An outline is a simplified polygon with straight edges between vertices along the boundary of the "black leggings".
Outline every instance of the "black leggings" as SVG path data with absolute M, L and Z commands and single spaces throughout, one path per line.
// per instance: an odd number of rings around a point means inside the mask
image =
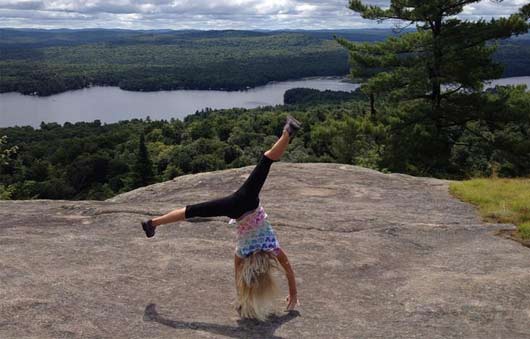
M 256 209 L 259 205 L 259 194 L 269 172 L 271 166 L 274 161 L 263 154 L 258 163 L 244 183 L 236 192 L 228 196 L 221 198 L 201 203 L 186 206 L 185 215 L 186 219 L 196 217 L 203 217 L 226 216 L 235 219 L 239 218 L 245 213 Z

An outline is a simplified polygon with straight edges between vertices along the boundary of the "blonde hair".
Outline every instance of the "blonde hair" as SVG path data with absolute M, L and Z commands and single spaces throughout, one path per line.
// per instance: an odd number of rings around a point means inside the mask
M 249 256 L 243 259 L 241 263 L 236 270 L 236 277 L 237 299 L 239 306 L 240 316 L 244 318 L 253 318 L 262 321 L 266 320 L 273 310 L 272 304 L 274 300 L 278 295 L 278 289 L 276 279 L 272 273 L 275 270 L 282 270 L 275 255 L 271 253 L 263 251 L 256 251 Z

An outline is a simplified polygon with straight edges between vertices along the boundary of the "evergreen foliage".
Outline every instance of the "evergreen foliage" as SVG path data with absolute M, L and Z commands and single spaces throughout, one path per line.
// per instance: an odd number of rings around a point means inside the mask
M 151 184 L 153 180 L 153 172 L 152 165 L 145 142 L 145 134 L 142 132 L 140 135 L 139 142 L 138 151 L 135 164 L 133 168 L 134 178 L 135 179 L 134 186 L 139 187 L 145 186 Z
M 361 89 L 372 99 L 371 112 L 380 121 L 389 126 L 389 151 L 392 156 L 385 165 L 395 170 L 417 174 L 430 173 L 442 175 L 451 167 L 451 159 L 457 146 L 472 135 L 490 144 L 488 149 L 503 153 L 502 157 L 520 158 L 519 166 L 526 166 L 528 154 L 524 153 L 525 149 L 513 148 L 513 144 L 492 136 L 503 131 L 506 125 L 521 123 L 521 115 L 514 116 L 507 105 L 511 98 L 519 94 L 504 91 L 493 96 L 483 92 L 483 81 L 500 77 L 503 72 L 502 66 L 491 59 L 496 48 L 490 41 L 527 33 L 529 4 L 522 7 L 520 11 L 506 18 L 472 21 L 457 19 L 456 15 L 462 12 L 464 6 L 481 0 L 435 0 L 431 1 L 393 0 L 387 10 L 373 5 L 365 5 L 362 1 L 352 0 L 349 5 L 351 9 L 361 14 L 363 18 L 377 20 L 400 20 L 416 27 L 416 31 L 389 38 L 383 42 L 367 43 L 350 42 L 339 37 L 338 42 L 349 50 L 353 76 L 366 78 Z M 497 160 L 492 152 L 488 157 L 491 164 Z M 522 128 L 526 130 L 528 125 L 523 124 Z

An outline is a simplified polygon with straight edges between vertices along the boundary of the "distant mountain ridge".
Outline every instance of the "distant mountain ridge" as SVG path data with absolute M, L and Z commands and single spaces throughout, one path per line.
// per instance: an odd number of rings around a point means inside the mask
M 113 42 L 127 40 L 134 41 L 147 37 L 151 37 L 155 34 L 161 37 L 171 37 L 175 39 L 191 39 L 204 38 L 269 36 L 286 33 L 301 33 L 319 39 L 332 39 L 335 33 L 350 40 L 367 41 L 380 41 L 393 34 L 392 29 L 356 29 L 348 30 L 344 29 L 336 30 L 274 30 L 270 31 L 260 30 L 136 30 L 114 29 L 30 29 L 0 28 L 0 48 L 7 48 L 20 47 L 29 48 L 63 45 L 74 45 L 101 42 Z

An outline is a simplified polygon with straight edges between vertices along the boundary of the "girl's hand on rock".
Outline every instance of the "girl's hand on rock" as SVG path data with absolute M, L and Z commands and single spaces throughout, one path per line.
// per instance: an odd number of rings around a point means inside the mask
M 286 310 L 289 311 L 294 310 L 296 306 L 300 306 L 299 301 L 296 295 L 288 295 L 286 299 L 287 305 L 287 306 Z

